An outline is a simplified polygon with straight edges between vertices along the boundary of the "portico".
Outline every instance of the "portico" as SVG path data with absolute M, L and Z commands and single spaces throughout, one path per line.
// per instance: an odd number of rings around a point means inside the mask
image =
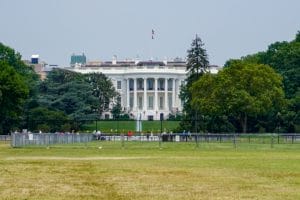
M 175 112 L 178 110 L 178 106 L 176 106 L 176 102 L 178 102 L 176 99 L 176 92 L 179 93 L 179 79 L 170 75 L 168 77 L 156 75 L 157 76 L 147 76 L 131 78 L 127 78 L 125 79 L 127 99 L 126 102 L 126 110 L 133 115 L 141 114 L 142 118 L 146 120 L 158 119 L 158 116 L 162 113 L 166 118 L 170 112 Z

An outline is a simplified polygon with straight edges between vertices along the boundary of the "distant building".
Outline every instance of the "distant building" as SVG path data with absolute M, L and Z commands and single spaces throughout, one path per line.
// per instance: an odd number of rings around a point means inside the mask
M 138 116 L 143 120 L 159 120 L 162 115 L 166 120 L 170 114 L 175 114 L 182 111 L 182 103 L 179 97 L 180 89 L 181 85 L 185 82 L 187 72 L 186 69 L 186 62 L 180 59 L 169 61 L 145 61 L 133 60 L 117 61 L 116 56 L 112 60 L 103 62 L 99 61 L 90 62 L 84 65 L 73 65 L 67 70 L 83 73 L 103 73 L 111 79 L 114 86 L 121 97 L 121 105 L 124 111 L 134 118 Z M 218 73 L 219 67 L 217 66 L 210 66 L 210 73 Z M 102 115 L 103 118 L 112 117 L 111 113 L 107 112 Z
M 45 62 L 40 60 L 40 59 L 39 55 L 32 55 L 30 60 L 23 60 L 25 64 L 29 66 L 33 66 L 34 71 L 39 75 L 41 80 L 44 80 L 49 72 L 54 68 L 56 68 L 59 66 L 57 65 L 49 65 Z
M 84 52 L 82 55 L 78 55 L 72 54 L 71 56 L 71 60 L 70 64 L 73 68 L 76 64 L 77 65 L 81 66 L 86 64 L 86 55 L 85 57 Z
M 39 55 L 32 55 L 31 58 L 31 64 L 39 64 Z

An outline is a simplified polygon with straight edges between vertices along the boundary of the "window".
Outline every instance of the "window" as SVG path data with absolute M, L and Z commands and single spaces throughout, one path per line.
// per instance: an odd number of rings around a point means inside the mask
M 185 85 L 185 81 L 181 81 L 181 86 Z
M 164 79 L 159 79 L 158 82 L 158 90 L 164 90 Z
M 143 79 L 137 79 L 137 89 L 139 90 L 143 90 L 144 88 L 144 83 Z
M 154 80 L 153 79 L 149 79 L 147 80 L 148 86 L 148 90 L 153 90 L 154 86 Z
M 149 96 L 148 99 L 148 109 L 153 109 L 153 96 Z
M 164 103 L 163 98 L 161 95 L 159 98 L 159 109 L 162 110 L 164 108 L 163 103 Z
M 122 89 L 122 86 L 121 81 L 117 81 L 117 89 Z
M 131 78 L 129 81 L 129 90 L 132 91 L 133 91 L 134 86 L 134 82 Z
M 172 102 L 173 98 L 172 100 L 172 95 L 168 95 L 168 105 L 170 112 L 172 109 Z
M 174 80 L 170 79 L 168 81 L 168 91 L 172 91 L 173 87 L 173 81 Z
M 142 110 L 143 106 L 143 101 L 142 97 L 138 97 L 138 106 L 139 110 Z
M 121 96 L 119 96 L 117 97 L 117 101 L 120 105 L 121 103 L 121 99 L 122 101 Z
M 149 115 L 148 118 L 149 121 L 153 121 L 154 117 L 153 119 L 153 115 Z
M 133 108 L 133 96 L 130 96 L 130 102 L 129 100 L 130 104 L 130 108 Z

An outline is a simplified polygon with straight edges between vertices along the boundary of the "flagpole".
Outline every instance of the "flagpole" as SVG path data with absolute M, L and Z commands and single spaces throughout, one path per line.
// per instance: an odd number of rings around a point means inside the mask
M 153 61 L 154 57 L 153 59 L 153 54 L 154 42 L 154 38 L 155 32 L 153 28 L 151 31 L 151 35 L 150 50 L 150 60 Z

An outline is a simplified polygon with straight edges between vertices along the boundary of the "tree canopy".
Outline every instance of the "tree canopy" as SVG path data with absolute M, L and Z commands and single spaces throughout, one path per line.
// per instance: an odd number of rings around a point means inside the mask
M 99 103 L 97 108 L 99 116 L 101 116 L 104 111 L 108 111 L 109 107 L 109 105 L 113 99 L 114 97 L 115 99 L 118 95 L 118 94 L 115 90 L 112 83 L 104 74 L 100 73 L 92 73 L 87 75 L 87 79 L 92 88 L 92 93 L 97 99 L 98 97 L 98 103 Z
M 276 42 L 269 45 L 266 51 L 260 52 L 250 55 L 241 58 L 241 60 L 248 62 L 260 64 L 265 64 L 271 67 L 283 77 L 283 88 L 285 93 L 285 97 L 289 100 L 288 101 L 287 107 L 283 107 L 280 113 L 280 119 L 277 120 L 281 127 L 283 127 L 282 131 L 293 132 L 300 130 L 300 109 L 298 109 L 300 92 L 300 31 L 298 31 L 295 37 L 295 39 L 289 42 L 285 41 L 281 42 Z M 226 68 L 229 64 L 235 60 L 229 60 L 225 65 Z
M 36 87 L 38 83 L 38 77 L 32 68 L 26 65 L 21 59 L 21 55 L 13 50 L 13 49 L 0 43 L 0 79 L 0 99 L 1 103 L 0 108 L 0 133 L 8 133 L 12 129 L 19 126 L 22 119 L 22 115 L 24 111 L 24 107 L 28 104 L 29 100 L 32 96 L 36 94 Z
M 16 125 L 20 115 L 22 114 L 24 102 L 28 96 L 29 90 L 25 84 L 25 80 L 21 75 L 16 72 L 16 70 L 7 63 L 0 60 L 0 133 L 7 133 L 15 125 Z
M 255 54 L 242 57 L 242 61 L 243 60 L 256 63 L 266 64 L 274 68 L 276 72 L 280 73 L 283 77 L 284 90 L 287 98 L 294 98 L 300 90 L 300 38 L 300 32 L 298 32 L 294 41 L 288 42 L 285 41 L 281 42 L 276 42 L 270 45 L 266 51 L 257 53 Z
M 38 105 L 43 108 L 47 108 L 38 110 L 40 112 L 45 111 L 43 112 L 55 111 L 63 113 L 65 120 L 69 120 L 70 123 L 76 121 L 76 124 L 70 124 L 70 127 L 75 130 L 80 129 L 81 125 L 83 125 L 85 121 L 99 119 L 104 111 L 109 111 L 109 105 L 117 94 L 110 80 L 104 74 L 83 74 L 61 69 L 55 69 L 49 73 L 46 80 L 40 84 L 40 94 L 38 100 Z M 65 122 L 60 125 L 66 127 Z M 52 121 L 56 119 L 55 118 L 48 120 Z M 55 113 L 50 114 L 54 115 Z
M 282 88 L 282 79 L 280 75 L 275 72 L 272 68 L 266 65 L 249 63 L 241 61 L 236 61 L 231 63 L 223 70 L 216 75 L 206 74 L 193 84 L 190 90 L 192 94 L 192 107 L 202 113 L 210 115 L 225 115 L 235 117 L 240 123 L 243 129 L 243 133 L 247 131 L 247 120 L 249 116 L 257 117 L 257 116 L 266 114 L 276 108 L 278 111 L 284 102 L 284 94 Z
M 32 67 L 27 65 L 23 62 L 21 58 L 22 58 L 20 54 L 13 49 L 7 46 L 6 46 L 0 42 L 0 61 L 2 61 L 6 63 L 10 66 L 14 68 L 19 75 L 22 76 L 25 82 L 25 84 L 29 89 L 29 93 L 30 91 L 29 97 L 31 97 L 36 91 L 36 87 L 38 83 L 39 79 L 37 75 Z

